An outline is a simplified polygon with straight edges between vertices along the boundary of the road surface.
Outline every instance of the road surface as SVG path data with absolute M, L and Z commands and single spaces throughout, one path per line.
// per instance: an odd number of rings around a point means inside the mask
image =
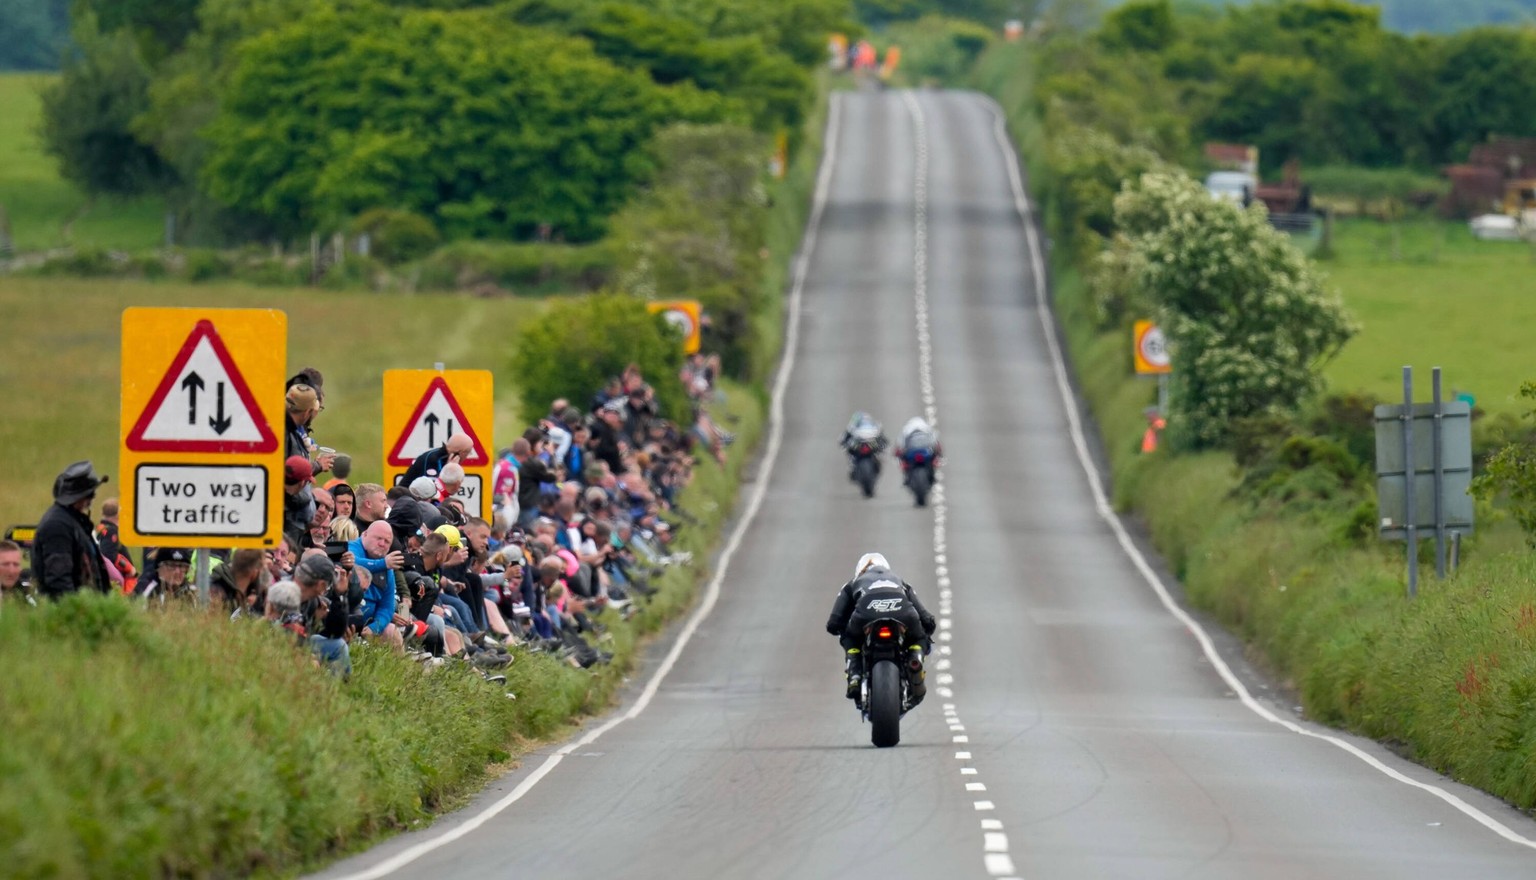
M 641 692 L 670 645 L 657 646 L 620 714 L 643 702 L 637 715 L 594 720 L 585 740 L 535 753 L 463 811 L 331 868 L 324 877 L 993 878 L 1507 878 L 1536 876 L 1536 825 L 1499 802 L 1394 757 L 1380 746 L 1303 723 L 1227 651 L 1230 677 L 1164 603 L 1095 500 L 1039 308 L 1038 240 L 1031 240 L 992 104 L 972 93 L 863 92 L 837 95 L 785 388 L 781 439 L 744 497 L 761 494 L 707 616 L 683 633 L 681 650 L 653 693 Z M 842 691 L 840 650 L 822 628 L 836 590 L 864 551 L 882 551 L 949 626 L 929 664 L 930 698 L 904 720 L 900 747 L 878 751 Z M 835 443 L 854 409 L 873 412 L 891 431 L 932 406 L 948 458 L 933 507 L 916 509 L 889 466 L 872 501 L 860 498 Z

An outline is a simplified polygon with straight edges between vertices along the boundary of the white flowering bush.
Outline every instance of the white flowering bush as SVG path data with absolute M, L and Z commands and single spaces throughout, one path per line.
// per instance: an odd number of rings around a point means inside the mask
M 1101 260 L 1100 270 L 1130 285 L 1152 309 L 1168 340 L 1173 366 L 1169 429 L 1174 440 L 1187 447 L 1212 447 L 1227 444 L 1236 421 L 1256 416 L 1288 415 L 1321 385 L 1320 369 L 1357 330 L 1336 294 L 1326 289 L 1318 272 L 1284 234 L 1272 228 L 1260 203 L 1246 209 L 1212 198 L 1201 185 L 1179 172 L 1150 172 L 1125 189 L 1114 199 L 1117 241 Z

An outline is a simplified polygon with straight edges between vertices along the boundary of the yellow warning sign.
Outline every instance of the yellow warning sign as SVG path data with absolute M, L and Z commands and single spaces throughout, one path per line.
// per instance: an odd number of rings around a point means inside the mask
M 690 355 L 699 351 L 702 307 L 698 301 L 690 300 L 673 300 L 671 301 L 652 301 L 647 303 L 648 310 L 652 313 L 659 313 L 670 323 L 679 328 L 683 334 L 684 353 Z
M 124 543 L 221 548 L 274 546 L 281 534 L 283 489 L 284 373 L 286 362 L 286 314 L 277 310 L 225 309 L 128 308 L 122 317 L 120 443 L 120 532 Z
M 485 370 L 388 370 L 383 375 L 383 409 L 384 471 L 386 485 L 397 484 L 420 455 L 443 448 L 450 436 L 463 433 L 470 441 L 470 451 L 458 462 L 467 474 L 456 494 L 468 515 L 489 519 L 490 504 L 486 496 L 492 486 L 494 402 L 492 372 Z M 436 479 L 439 461 L 433 460 L 428 475 Z

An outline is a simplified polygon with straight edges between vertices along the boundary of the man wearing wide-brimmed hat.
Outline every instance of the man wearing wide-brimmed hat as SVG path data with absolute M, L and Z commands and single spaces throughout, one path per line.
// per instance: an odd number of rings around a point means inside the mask
M 56 479 L 53 486 L 54 503 L 40 519 L 33 543 L 33 569 L 41 594 L 54 599 L 83 588 L 107 592 L 111 586 L 94 533 L 90 512 L 97 488 L 108 480 L 107 475 L 97 475 L 90 460 L 71 463 Z

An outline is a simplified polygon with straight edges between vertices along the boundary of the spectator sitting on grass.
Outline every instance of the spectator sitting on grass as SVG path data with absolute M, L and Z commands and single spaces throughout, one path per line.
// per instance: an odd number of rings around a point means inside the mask
M 391 550 L 395 535 L 387 522 L 376 522 L 369 526 L 363 534 L 348 544 L 356 565 L 369 572 L 372 578 L 350 623 L 363 636 L 380 638 L 403 652 L 401 630 L 393 622 L 396 612 L 396 573 L 404 564 L 403 553 Z
M 356 486 L 353 517 L 356 521 L 360 530 L 366 529 L 372 523 L 386 520 L 388 505 L 386 490 L 382 485 L 373 483 L 364 483 Z
M 168 601 L 181 600 L 191 601 L 196 595 L 195 585 L 188 583 L 188 576 L 193 552 L 185 548 L 162 547 L 157 549 L 154 557 L 155 569 L 153 573 L 139 580 L 136 595 L 148 601 L 155 601 L 162 604 Z
M 214 567 L 210 576 L 210 601 L 219 601 L 228 613 L 253 607 L 252 598 L 258 595 L 265 561 L 263 551 L 255 549 L 242 549 L 234 552 L 230 559 Z
M 35 605 L 36 601 L 31 586 L 28 575 L 22 564 L 22 548 L 16 543 L 9 540 L 0 540 L 0 605 L 15 601 L 21 601 L 29 605 Z
M 353 488 L 345 482 L 339 482 L 327 485 L 332 494 L 335 506 L 335 519 L 352 519 L 354 515 L 355 496 Z
M 301 592 L 299 586 L 290 579 L 273 584 L 268 590 L 265 606 L 264 619 L 294 634 L 298 642 L 302 645 L 308 640 L 301 610 Z
M 351 671 L 349 649 L 344 639 L 347 625 L 347 609 L 344 603 L 335 603 L 333 595 L 328 595 L 338 580 L 338 569 L 327 559 L 323 550 L 309 550 L 294 570 L 294 581 L 299 586 L 301 595 L 301 610 L 311 649 L 329 669 L 346 677 Z

